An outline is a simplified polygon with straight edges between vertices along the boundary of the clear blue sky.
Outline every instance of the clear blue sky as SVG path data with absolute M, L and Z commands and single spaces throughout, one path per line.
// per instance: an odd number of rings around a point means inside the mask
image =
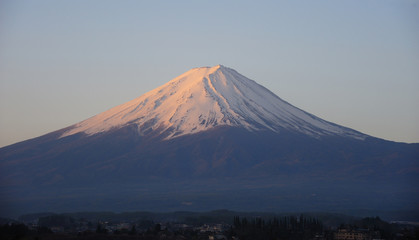
M 34 137 L 71 125 L 136 97 L 161 85 L 191 68 L 221 64 L 232 68 L 263 85 L 291 104 L 329 121 L 355 129 L 370 135 L 394 141 L 419 142 L 419 2 L 414 0 L 246 1 L 89 1 L 1 0 L 0 5 L 0 147 Z

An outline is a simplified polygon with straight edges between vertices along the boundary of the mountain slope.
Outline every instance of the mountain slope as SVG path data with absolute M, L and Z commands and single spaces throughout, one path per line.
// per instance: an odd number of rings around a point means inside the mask
M 301 110 L 287 103 L 265 88 L 253 81 L 241 75 L 234 70 L 220 65 L 213 67 L 195 68 L 181 75 L 162 86 L 143 95 L 138 98 L 104 112 L 75 125 L 71 130 L 65 132 L 62 137 L 68 136 L 76 133 L 83 132 L 90 135 L 108 130 L 112 128 L 119 128 L 131 124 L 135 124 L 141 134 L 151 130 L 166 134 L 168 139 L 178 136 L 204 131 L 214 127 L 223 125 L 244 127 L 249 130 L 259 130 L 264 129 L 279 132 L 283 129 L 295 131 L 314 136 L 331 135 L 345 135 L 361 139 L 365 139 L 366 135 L 331 123 L 323 120 Z
M 183 74 L 164 85 L 137 98 L 69 127 L 32 139 L 5 147 L 0 149 L 0 212 L 6 214 L 47 211 L 77 211 L 108 210 L 117 211 L 140 210 L 207 210 L 219 208 L 229 208 L 239 210 L 270 210 L 295 211 L 302 210 L 393 209 L 416 209 L 419 201 L 419 192 L 415 183 L 419 181 L 419 144 L 396 143 L 375 138 L 323 120 L 290 105 L 262 86 L 231 69 L 219 65 L 214 67 L 195 68 Z

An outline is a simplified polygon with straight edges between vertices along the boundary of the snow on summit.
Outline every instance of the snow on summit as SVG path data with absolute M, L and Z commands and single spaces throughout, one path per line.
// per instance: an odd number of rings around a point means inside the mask
M 182 135 L 196 133 L 210 129 L 216 126 L 225 125 L 243 127 L 251 131 L 268 130 L 279 132 L 284 129 L 295 131 L 317 137 L 324 135 L 344 135 L 362 139 L 366 136 L 353 130 L 323 120 L 301 110 L 287 103 L 262 86 L 240 74 L 234 70 L 220 65 L 212 67 L 206 67 L 194 68 L 175 78 L 163 85 L 135 99 L 106 111 L 72 126 L 70 130 L 66 131 L 61 137 L 67 136 L 82 132 L 90 135 L 129 125 L 135 124 L 140 134 L 153 130 L 158 133 L 165 133 L 168 139 Z

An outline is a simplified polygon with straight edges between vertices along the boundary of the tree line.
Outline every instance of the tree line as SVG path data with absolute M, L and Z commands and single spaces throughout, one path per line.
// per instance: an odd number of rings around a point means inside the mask
M 316 234 L 322 234 L 324 229 L 322 222 L 315 218 L 301 216 L 297 217 L 293 216 L 287 216 L 265 220 L 261 218 L 255 218 L 249 219 L 236 216 L 234 219 L 232 227 L 229 235 L 237 237 L 242 240 L 251 239 L 257 240 L 260 239 L 272 240 L 298 239 L 302 240 L 307 239 L 313 239 Z

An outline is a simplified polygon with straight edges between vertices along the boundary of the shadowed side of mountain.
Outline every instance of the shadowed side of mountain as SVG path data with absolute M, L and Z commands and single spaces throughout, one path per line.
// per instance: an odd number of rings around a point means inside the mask
M 196 210 L 221 208 L 242 209 L 255 206 L 259 210 L 288 208 L 310 210 L 310 206 L 316 209 L 327 210 L 338 208 L 373 208 L 380 206 L 386 209 L 412 208 L 419 197 L 415 184 L 418 180 L 417 164 L 418 144 L 395 143 L 373 138 L 362 140 L 338 137 L 330 137 L 318 139 L 289 132 L 278 134 L 268 131 L 253 132 L 242 128 L 220 127 L 201 133 L 187 135 L 166 141 L 159 135 L 140 136 L 133 125 L 94 135 L 78 134 L 58 139 L 54 138 L 61 132 L 54 133 L 1 149 L 2 188 L 3 206 L 13 206 L 30 211 L 62 211 L 87 210 L 91 207 L 96 210 L 134 210 L 138 207 L 157 210 L 170 210 L 187 209 Z
M 9 179 L 17 178 L 20 184 L 68 184 L 73 185 L 79 182 L 111 182 L 154 178 L 183 179 L 221 177 L 263 177 L 297 174 L 308 177 L 349 178 L 372 178 L 376 179 L 418 174 L 415 166 L 418 154 L 418 144 L 395 143 L 373 138 L 361 141 L 355 139 L 338 137 L 327 137 L 318 139 L 289 132 L 278 134 L 268 131 L 253 132 L 240 128 L 222 126 L 203 133 L 192 134 L 169 140 L 162 140 L 161 136 L 153 136 L 153 132 L 146 136 L 140 136 L 135 130 L 135 126 L 128 126 L 116 130 L 90 136 L 79 134 L 57 139 L 60 131 L 1 149 L 3 185 Z

